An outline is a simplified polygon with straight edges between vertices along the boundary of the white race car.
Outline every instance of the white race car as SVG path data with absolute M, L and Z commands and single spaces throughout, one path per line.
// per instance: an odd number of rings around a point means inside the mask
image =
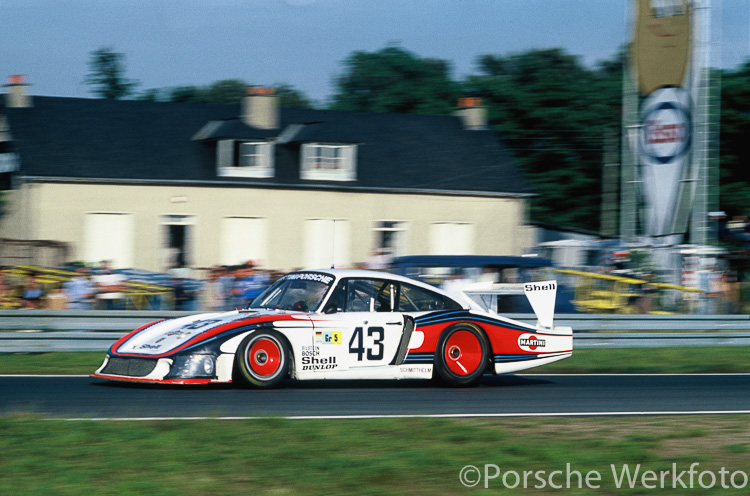
M 508 319 L 486 309 L 465 295 L 451 295 L 431 286 L 403 277 L 382 272 L 332 269 L 293 272 L 282 277 L 244 309 L 223 313 L 210 313 L 154 322 L 133 331 L 117 341 L 110 349 L 102 365 L 91 377 L 109 380 L 177 384 L 197 384 L 237 382 L 263 388 L 276 386 L 286 378 L 299 380 L 342 379 L 429 379 L 437 376 L 449 385 L 464 386 L 476 384 L 485 373 L 510 373 L 560 360 L 572 355 L 572 328 L 554 327 L 551 320 L 556 286 L 554 281 L 524 284 L 523 289 L 540 319 L 536 326 Z

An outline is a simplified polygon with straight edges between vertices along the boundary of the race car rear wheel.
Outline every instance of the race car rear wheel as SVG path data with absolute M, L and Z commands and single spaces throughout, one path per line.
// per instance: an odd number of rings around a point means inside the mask
M 261 331 L 249 335 L 242 341 L 237 350 L 236 357 L 236 370 L 240 378 L 250 385 L 259 388 L 267 388 L 274 387 L 288 375 L 290 359 L 289 349 L 284 338 L 276 331 Z
M 459 325 L 445 330 L 441 335 L 437 344 L 435 359 L 436 374 L 447 384 L 453 386 L 469 386 L 477 384 L 488 366 L 489 347 L 484 336 L 480 330 L 470 326 Z

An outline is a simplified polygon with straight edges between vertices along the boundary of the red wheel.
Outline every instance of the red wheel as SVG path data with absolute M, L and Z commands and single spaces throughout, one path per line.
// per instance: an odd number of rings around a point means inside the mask
M 451 334 L 445 342 L 444 349 L 444 357 L 447 367 L 455 374 L 461 376 L 468 376 L 475 372 L 482 362 L 483 354 L 482 345 L 478 336 L 466 330 L 461 330 Z
M 458 326 L 448 329 L 442 333 L 438 341 L 435 360 L 436 372 L 447 384 L 455 386 L 465 386 L 477 384 L 488 365 L 488 347 L 484 335 L 477 329 L 467 326 Z
M 255 387 L 267 388 L 275 386 L 286 377 L 289 369 L 290 355 L 284 338 L 278 333 L 274 331 L 264 331 L 251 334 L 243 340 L 236 352 L 236 369 L 243 380 Z
M 276 342 L 266 338 L 262 338 L 255 341 L 250 349 L 247 358 L 249 366 L 257 375 L 264 377 L 272 376 L 278 370 L 281 363 L 281 351 L 280 346 Z

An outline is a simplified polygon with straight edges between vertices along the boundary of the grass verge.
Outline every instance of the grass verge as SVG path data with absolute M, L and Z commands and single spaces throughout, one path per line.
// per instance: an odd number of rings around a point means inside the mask
M 93 373 L 103 361 L 106 354 L 102 352 L 55 352 L 53 353 L 0 353 L 0 374 L 32 374 L 47 375 L 68 374 L 77 375 Z
M 747 475 L 750 471 L 750 417 L 736 416 L 555 419 L 401 419 L 322 421 L 297 421 L 277 419 L 234 421 L 107 422 L 48 420 L 20 416 L 0 419 L 0 462 L 3 468 L 0 494 L 49 495 L 111 494 L 124 495 L 343 494 L 381 495 L 520 494 L 661 494 L 665 489 L 671 494 L 747 494 Z M 469 464 L 478 468 L 480 472 L 464 472 L 478 486 L 468 489 L 458 480 L 461 469 Z M 500 470 L 497 477 L 486 480 L 484 473 L 486 464 L 489 476 Z M 693 482 L 687 472 L 695 462 Z M 632 480 L 622 477 L 626 466 Z
M 694 347 L 576 350 L 571 358 L 528 371 L 535 373 L 739 373 L 750 372 L 750 347 L 727 347 Z M 0 374 L 90 374 L 102 363 L 104 352 L 62 352 L 64 353 L 14 354 L 0 354 Z
M 653 348 L 603 349 L 593 349 L 575 350 L 571 358 L 550 364 L 530 371 L 541 373 L 611 373 L 615 374 L 638 373 L 750 373 L 750 346 L 717 346 L 715 347 L 675 347 Z

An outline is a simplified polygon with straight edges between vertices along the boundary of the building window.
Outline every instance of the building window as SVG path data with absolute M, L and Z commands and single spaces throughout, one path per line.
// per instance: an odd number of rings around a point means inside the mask
M 237 265 L 251 262 L 261 265 L 266 265 L 268 253 L 269 220 L 267 218 L 234 216 L 222 218 L 220 222 L 220 256 L 219 263 L 227 265 Z
M 349 181 L 356 180 L 356 145 L 318 144 L 304 144 L 302 148 L 302 162 L 300 175 L 302 179 L 311 180 L 326 180 Z
M 432 255 L 474 255 L 474 250 L 475 229 L 473 224 L 465 222 L 437 222 L 431 224 L 429 230 L 429 253 Z
M 303 229 L 303 268 L 310 269 L 333 267 L 345 267 L 351 265 L 350 253 L 351 239 L 351 230 L 350 221 L 346 219 L 305 219 Z
M 135 217 L 132 213 L 112 212 L 90 212 L 85 214 L 83 230 L 83 259 L 88 263 L 99 262 L 105 260 L 109 261 L 114 268 L 125 268 L 134 267 L 136 247 L 135 240 Z
M 373 236 L 374 240 L 373 253 L 389 257 L 396 257 L 405 255 L 407 252 L 407 238 L 408 226 L 407 222 L 402 221 L 381 220 L 373 222 Z
M 251 141 L 219 140 L 217 144 L 217 153 L 218 175 L 224 177 L 243 177 L 264 178 L 273 177 L 274 173 L 273 164 L 273 143 L 261 141 Z
M 180 269 L 194 265 L 195 227 L 196 218 L 194 215 L 172 214 L 166 214 L 161 216 L 161 220 L 162 242 L 161 240 L 163 265 L 165 270 L 176 269 Z

